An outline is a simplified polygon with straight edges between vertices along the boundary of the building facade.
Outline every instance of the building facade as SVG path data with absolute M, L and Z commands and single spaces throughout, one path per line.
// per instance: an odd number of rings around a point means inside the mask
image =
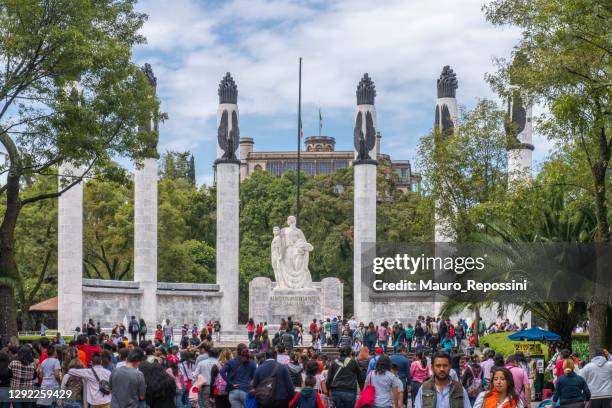
M 335 151 L 335 138 L 328 136 L 311 136 L 304 139 L 304 150 L 300 152 L 301 170 L 308 175 L 327 174 L 352 166 L 355 155 L 353 150 L 341 151 Z M 243 181 L 256 171 L 268 171 L 278 177 L 289 170 L 297 171 L 297 151 L 254 151 L 254 138 L 242 137 L 240 141 L 240 180 Z M 378 159 L 390 162 L 400 180 L 399 189 L 405 192 L 411 191 L 416 192 L 420 191 L 421 174 L 413 171 L 409 160 L 392 160 L 390 156 L 385 154 L 380 154 L 380 132 L 377 136 L 376 150 Z

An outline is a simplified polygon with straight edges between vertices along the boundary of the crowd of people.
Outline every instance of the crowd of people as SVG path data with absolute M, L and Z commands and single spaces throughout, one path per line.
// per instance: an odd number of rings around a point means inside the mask
M 367 407 L 392 408 L 528 408 L 534 399 L 533 381 L 534 369 L 521 352 L 505 356 L 485 345 L 472 351 L 460 349 L 465 339 L 455 330 L 463 321 L 451 326 L 447 321 L 426 318 L 406 327 L 384 323 L 375 328 L 376 341 L 366 339 L 371 328 L 337 318 L 329 320 L 330 332 L 323 321 L 324 342 L 320 333 L 320 321 L 312 321 L 312 346 L 298 348 L 300 333 L 295 337 L 297 323 L 288 318 L 282 321 L 274 337 L 267 336 L 267 325 L 248 322 L 247 327 L 249 344 L 239 344 L 235 349 L 223 348 L 215 341 L 214 332 L 198 330 L 198 344 L 192 343 L 193 333 L 182 333 L 181 341 L 174 344 L 172 334 L 155 337 L 114 342 L 104 333 L 85 334 L 79 333 L 67 344 L 61 336 L 18 347 L 11 344 L 0 350 L 0 387 L 66 391 L 62 398 L 41 398 L 36 401 L 12 401 L 15 408 L 50 407 L 81 408 L 87 406 L 95 408 L 268 408 L 355 408 Z M 562 350 L 553 366 L 557 374 L 552 402 L 571 408 L 609 408 L 612 395 L 612 357 L 604 350 L 598 351 L 592 361 L 578 368 L 568 351 Z M 455 339 L 449 350 L 443 342 L 435 348 L 427 338 L 427 333 Z M 322 343 L 338 347 L 317 348 Z M 447 333 L 452 326 L 454 337 Z M 355 338 L 360 339 L 356 348 Z
M 150 333 L 145 320 L 141 318 L 137 319 L 136 316 L 132 316 L 128 323 L 121 322 L 114 325 L 109 333 L 104 333 L 99 322 L 96 323 L 91 319 L 81 327 L 76 327 L 75 331 L 76 335 L 82 333 L 88 336 L 96 336 L 100 337 L 102 342 L 106 342 L 117 344 L 127 341 L 145 341 Z M 221 340 L 221 325 L 218 320 L 214 321 L 210 320 L 205 324 L 201 324 L 200 327 L 194 323 L 191 327 L 185 323 L 180 327 L 181 333 L 181 343 L 184 347 L 188 344 L 197 346 L 202 340 L 210 335 L 218 342 Z M 175 328 L 168 318 L 161 324 L 157 324 L 153 334 L 152 343 L 157 346 L 164 345 L 168 346 L 174 344 Z
M 410 322 L 405 326 L 400 321 L 392 324 L 386 321 L 379 324 L 358 322 L 353 316 L 348 320 L 339 316 L 323 320 L 313 319 L 306 328 L 298 321 L 294 322 L 290 317 L 281 320 L 279 329 L 271 340 L 266 322 L 256 324 L 251 317 L 246 326 L 250 349 L 265 350 L 282 342 L 288 348 L 303 344 L 306 329 L 310 339 L 310 343 L 316 351 L 327 345 L 334 347 L 347 346 L 358 352 L 363 345 L 372 353 L 377 346 L 386 351 L 388 347 L 396 351 L 399 344 L 405 346 L 409 352 L 427 350 L 434 352 L 440 348 L 449 352 L 454 348 L 467 348 L 471 353 L 475 349 L 478 337 L 487 334 L 502 331 L 516 331 L 527 327 L 526 323 L 519 325 L 506 321 L 499 323 L 493 323 L 488 326 L 481 320 L 476 330 L 474 322 L 469 325 L 463 318 L 454 323 L 446 319 L 419 316 L 413 326 Z

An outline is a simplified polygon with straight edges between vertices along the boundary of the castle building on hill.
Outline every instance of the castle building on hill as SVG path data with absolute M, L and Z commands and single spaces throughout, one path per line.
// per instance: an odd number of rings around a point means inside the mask
M 300 154 L 301 170 L 308 175 L 327 174 L 332 173 L 340 169 L 352 166 L 355 156 L 354 150 L 340 151 L 335 150 L 335 138 L 328 136 L 309 136 L 304 139 L 305 147 Z M 257 171 L 268 171 L 277 177 L 290 170 L 297 171 L 297 151 L 254 151 L 254 139 L 249 137 L 241 137 L 239 145 L 240 169 L 240 181 L 244 180 Z M 411 191 L 416 192 L 420 191 L 421 175 L 413 170 L 409 160 L 392 160 L 388 154 L 380 154 L 380 133 L 377 133 L 376 151 L 378 159 L 389 162 L 400 179 L 399 189 L 405 192 Z

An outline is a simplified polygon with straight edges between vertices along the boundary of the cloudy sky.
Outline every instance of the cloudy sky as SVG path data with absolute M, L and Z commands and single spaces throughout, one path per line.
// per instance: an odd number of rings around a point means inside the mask
M 435 81 L 444 65 L 451 65 L 459 79 L 458 102 L 470 109 L 480 97 L 495 98 L 484 79 L 485 73 L 494 71 L 492 56 L 508 57 L 519 36 L 515 29 L 494 27 L 485 21 L 481 8 L 482 0 L 439 0 L 432 2 L 417 0 L 388 0 L 376 3 L 370 0 L 283 0 L 237 0 L 223 1 L 183 0 L 142 0 L 136 7 L 150 16 L 142 31 L 148 43 L 137 48 L 133 57 L 138 64 L 151 63 L 158 79 L 158 95 L 169 118 L 160 128 L 160 150 L 191 150 L 195 155 L 198 184 L 211 184 L 216 145 L 215 119 L 218 102 L 217 89 L 219 81 L 226 72 L 231 72 L 238 86 L 241 136 L 255 138 L 255 151 L 296 149 L 297 98 L 298 94 L 298 58 L 303 56 L 303 123 L 305 135 L 318 134 L 318 107 L 323 111 L 323 134 L 335 137 L 338 150 L 351 150 L 353 115 L 356 102 L 355 89 L 364 71 L 369 73 L 377 88 L 376 104 L 379 130 L 382 134 L 382 151 L 397 159 L 417 160 L 416 153 L 419 137 L 431 130 L 435 101 Z M 546 152 L 546 141 L 536 136 L 533 141 L 536 146 L 535 158 L 541 160 Z

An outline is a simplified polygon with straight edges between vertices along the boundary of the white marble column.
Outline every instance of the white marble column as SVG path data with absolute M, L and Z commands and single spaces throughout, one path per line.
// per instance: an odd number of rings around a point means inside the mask
M 216 167 L 217 175 L 217 225 L 216 248 L 216 262 L 217 282 L 223 295 L 221 303 L 221 324 L 223 328 L 232 329 L 237 328 L 239 303 L 239 165 L 234 163 L 218 163 Z
M 58 330 L 64 335 L 72 334 L 76 327 L 81 327 L 84 322 L 82 285 L 83 279 L 83 183 L 81 182 L 62 194 L 58 200 Z M 59 170 L 60 176 L 60 190 L 73 181 L 72 177 L 62 177 L 63 176 L 78 176 L 82 175 L 82 170 L 67 163 L 61 165 Z M 61 183 L 61 178 L 65 178 L 65 183 Z
M 435 116 L 435 126 L 441 133 L 443 137 L 451 137 L 457 132 L 458 124 L 458 106 L 456 96 L 456 90 L 458 86 L 456 75 L 450 66 L 444 66 L 440 76 L 437 81 L 437 98 Z M 435 256 L 442 257 L 449 255 L 450 246 L 439 243 L 451 243 L 456 241 L 456 235 L 452 223 L 452 219 L 448 217 L 444 217 L 439 214 L 440 203 L 437 200 L 435 204 L 434 221 L 434 228 Z M 433 302 L 434 314 L 439 315 L 443 302 Z M 440 193 L 444 195 L 445 191 Z
M 233 330 L 238 328 L 239 294 L 239 193 L 240 175 L 240 162 L 237 157 L 230 159 L 224 156 L 225 151 L 220 143 L 228 144 L 232 135 L 237 136 L 233 148 L 237 150 L 239 142 L 239 137 L 237 95 L 237 86 L 228 72 L 219 85 L 219 106 L 217 114 L 217 128 L 221 129 L 223 113 L 227 111 L 227 132 L 223 136 L 223 142 L 217 134 L 216 184 L 217 190 L 217 208 L 216 253 L 216 269 L 217 279 L 222 295 L 220 317 L 223 330 Z M 235 112 L 237 129 L 234 129 L 233 117 Z
M 435 115 L 435 125 L 444 136 L 450 137 L 456 133 L 458 124 L 458 106 L 456 96 L 456 90 L 458 86 L 456 75 L 449 66 L 445 66 L 437 82 L 437 99 Z M 440 207 L 436 201 L 434 236 L 435 242 L 453 242 L 456 238 L 452 228 L 452 223 L 450 219 L 439 216 L 437 209 Z
M 368 74 L 364 74 L 357 88 L 357 108 L 355 114 L 355 121 L 361 113 L 363 136 L 367 133 L 366 115 L 371 113 L 374 130 L 375 144 L 368 153 L 369 160 L 354 162 L 354 231 L 353 278 L 354 315 L 358 321 L 369 322 L 371 318 L 371 311 L 370 302 L 362 296 L 362 291 L 369 290 L 362 287 L 362 273 L 370 273 L 366 271 L 362 271 L 362 267 L 366 267 L 371 264 L 370 258 L 375 256 L 376 230 L 377 225 L 376 221 L 377 191 L 376 181 L 377 171 L 376 157 L 377 147 L 376 139 L 377 133 L 377 118 L 374 102 L 376 93 L 375 87 Z M 358 158 L 358 147 L 355 145 L 355 158 Z M 364 258 L 364 250 L 368 252 Z
M 157 290 L 157 242 L 158 220 L 157 214 L 158 200 L 158 161 L 154 158 L 148 158 L 143 160 L 141 167 L 136 166 L 134 181 L 135 198 L 134 205 L 134 281 L 139 283 L 142 291 L 141 316 L 150 328 L 158 323 L 156 294 Z
M 353 285 L 354 307 L 354 314 L 358 321 L 363 321 L 367 323 L 370 319 L 370 308 L 367 299 L 362 299 L 362 244 L 366 244 L 363 249 L 370 249 L 370 244 L 376 244 L 376 198 L 377 194 L 376 183 L 377 166 L 374 164 L 358 164 L 354 166 L 354 255 L 353 260 L 354 268 Z

